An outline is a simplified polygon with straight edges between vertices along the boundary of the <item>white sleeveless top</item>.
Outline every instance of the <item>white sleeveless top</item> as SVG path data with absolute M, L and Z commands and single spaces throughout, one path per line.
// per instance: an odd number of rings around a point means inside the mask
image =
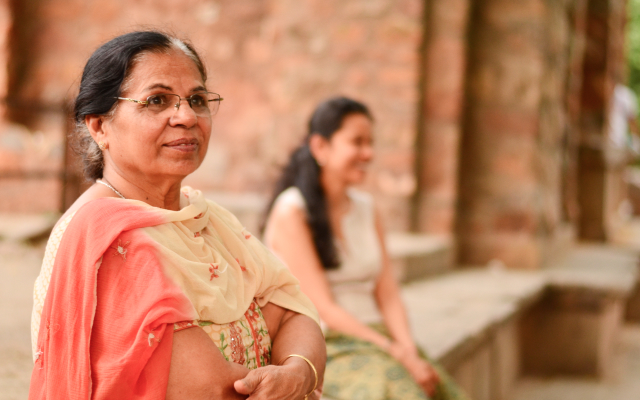
M 367 324 L 383 322 L 376 303 L 374 293 L 377 278 L 381 272 L 382 262 L 381 250 L 378 236 L 376 231 L 374 206 L 372 197 L 367 193 L 350 188 L 347 193 L 351 203 L 350 208 L 341 221 L 341 227 L 344 241 L 335 240 L 340 262 L 338 269 L 325 271 L 335 300 L 339 305 L 362 322 Z M 279 206 L 295 207 L 306 211 L 306 203 L 298 187 L 291 187 L 279 194 L 273 206 Z

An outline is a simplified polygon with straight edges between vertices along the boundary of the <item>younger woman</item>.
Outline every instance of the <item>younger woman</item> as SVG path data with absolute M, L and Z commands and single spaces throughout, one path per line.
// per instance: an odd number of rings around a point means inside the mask
M 309 123 L 308 136 L 303 146 L 294 152 L 279 182 L 270 206 L 265 230 L 265 242 L 285 262 L 300 281 L 303 290 L 315 304 L 326 327 L 327 359 L 324 393 L 334 400 L 361 399 L 375 400 L 396 399 L 462 399 L 466 398 L 443 371 L 421 356 L 410 333 L 407 317 L 385 248 L 382 225 L 370 195 L 352 188 L 365 180 L 367 166 L 373 157 L 372 138 L 372 116 L 365 105 L 347 98 L 341 97 L 328 100 L 318 106 Z

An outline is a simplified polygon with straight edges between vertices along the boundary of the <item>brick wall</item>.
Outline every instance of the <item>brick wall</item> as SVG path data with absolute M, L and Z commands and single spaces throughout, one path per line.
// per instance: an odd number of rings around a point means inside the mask
M 14 5 L 14 16 L 17 20 L 12 57 L 11 96 L 17 101 L 54 105 L 73 96 L 84 62 L 99 44 L 118 34 L 137 28 L 161 27 L 191 39 L 205 59 L 210 75 L 209 88 L 222 94 L 225 99 L 215 121 L 209 153 L 202 168 L 188 179 L 188 183 L 209 190 L 268 193 L 281 165 L 304 136 L 307 119 L 316 104 L 328 96 L 343 94 L 363 100 L 370 105 L 375 117 L 376 156 L 367 187 L 378 195 L 390 227 L 398 229 L 408 227 L 409 199 L 416 185 L 413 176 L 413 146 L 417 107 L 418 49 L 421 37 L 422 1 L 418 0 L 303 0 L 236 0 L 138 1 L 32 0 Z M 12 119 L 27 124 L 32 131 L 41 131 L 44 140 L 56 148 L 50 162 L 62 166 L 62 128 L 65 122 L 61 114 L 26 113 L 19 108 Z M 38 210 L 56 209 L 58 196 L 52 196 L 46 204 L 39 203 Z M 37 24 L 38 30 L 20 31 L 22 25 Z M 7 182 L 0 182 L 0 194 L 6 193 Z M 34 196 L 26 184 L 23 191 Z M 0 202 L 0 208 L 7 209 L 7 204 Z

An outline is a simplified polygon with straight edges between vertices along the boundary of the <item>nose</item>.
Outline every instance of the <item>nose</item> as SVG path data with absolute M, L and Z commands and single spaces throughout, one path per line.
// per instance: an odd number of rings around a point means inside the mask
M 364 146 L 361 153 L 361 157 L 362 157 L 364 161 L 369 161 L 373 158 L 374 154 L 373 146 L 369 144 Z
M 197 116 L 194 110 L 189 106 L 181 107 L 182 100 L 187 100 L 180 98 L 174 106 L 175 111 L 170 119 L 170 125 L 175 126 L 182 125 L 189 128 L 195 125 L 197 121 Z

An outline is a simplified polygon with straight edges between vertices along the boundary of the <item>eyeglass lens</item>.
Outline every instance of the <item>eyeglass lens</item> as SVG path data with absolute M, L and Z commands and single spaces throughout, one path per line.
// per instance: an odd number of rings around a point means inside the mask
M 204 92 L 193 94 L 185 99 L 189 105 L 197 115 L 203 116 L 216 114 L 218 110 L 220 102 L 220 97 L 217 93 Z M 180 96 L 173 94 L 158 94 L 147 97 L 147 108 L 154 113 L 159 113 L 166 110 L 171 107 L 179 107 L 179 103 L 181 100 Z

